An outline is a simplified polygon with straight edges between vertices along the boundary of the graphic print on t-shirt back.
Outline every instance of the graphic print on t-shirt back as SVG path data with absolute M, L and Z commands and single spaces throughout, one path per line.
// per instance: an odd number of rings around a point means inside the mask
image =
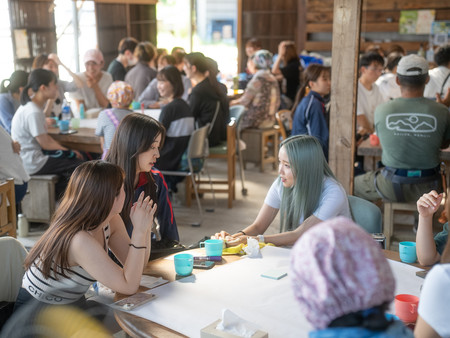
M 399 113 L 397 114 L 391 114 L 386 117 L 386 129 L 401 132 L 431 133 L 436 131 L 437 125 L 437 120 L 434 116 L 425 114 L 415 113 Z

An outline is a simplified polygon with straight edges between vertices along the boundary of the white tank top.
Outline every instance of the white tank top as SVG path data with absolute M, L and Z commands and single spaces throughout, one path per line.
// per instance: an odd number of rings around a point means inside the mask
M 52 269 L 51 275 L 48 279 L 43 276 L 39 266 L 34 262 L 25 273 L 22 282 L 22 287 L 35 298 L 40 301 L 51 304 L 70 304 L 80 299 L 95 281 L 81 266 L 73 266 L 65 271 L 66 277 L 59 272 Z M 110 226 L 108 225 L 103 228 L 105 250 L 108 250 L 108 242 L 110 235 Z

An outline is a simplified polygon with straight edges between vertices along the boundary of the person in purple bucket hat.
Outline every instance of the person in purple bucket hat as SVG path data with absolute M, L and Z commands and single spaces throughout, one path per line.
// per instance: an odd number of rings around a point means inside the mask
M 348 218 L 342 217 L 337 217 L 310 229 L 297 241 L 292 250 L 290 276 L 295 296 L 303 313 L 315 330 L 310 332 L 308 336 L 313 338 L 354 337 L 362 338 L 371 337 L 413 337 L 413 332 L 404 326 L 402 322 L 398 320 L 387 319 L 385 313 L 389 305 L 394 298 L 395 282 L 391 269 L 379 245 L 374 241 L 370 235 Z

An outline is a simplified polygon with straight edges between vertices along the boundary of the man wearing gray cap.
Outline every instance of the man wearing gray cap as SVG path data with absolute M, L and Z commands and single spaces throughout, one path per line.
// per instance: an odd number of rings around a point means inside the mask
M 423 96 L 425 85 L 429 81 L 427 60 L 416 55 L 409 55 L 402 58 L 398 64 L 396 80 L 401 90 L 401 97 L 379 105 L 375 111 L 375 129 L 383 149 L 382 162 L 385 167 L 380 170 L 362 175 L 355 178 L 355 195 L 372 201 L 381 198 L 391 201 L 404 202 L 415 202 L 422 194 L 433 190 L 442 191 L 439 167 L 439 152 L 441 148 L 447 147 L 450 141 L 450 117 L 447 107 L 440 103 L 427 99 Z

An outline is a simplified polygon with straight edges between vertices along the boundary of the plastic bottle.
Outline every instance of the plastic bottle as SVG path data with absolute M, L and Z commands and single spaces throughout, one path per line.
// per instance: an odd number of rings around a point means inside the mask
M 429 43 L 429 47 L 426 52 L 426 60 L 429 62 L 433 62 L 434 60 L 434 55 L 433 42 L 431 38 L 430 37 Z
M 18 236 L 21 237 L 26 237 L 28 236 L 29 228 L 29 224 L 27 219 L 25 215 L 23 214 L 19 214 L 18 217 Z
M 64 99 L 62 107 L 62 120 L 69 120 L 70 122 L 71 116 L 71 110 L 69 105 Z
M 82 102 L 79 107 L 80 117 L 80 119 L 84 119 L 85 117 L 85 112 L 84 105 Z
M 417 54 L 418 56 L 425 57 L 425 51 L 423 47 L 423 44 L 420 44 L 420 47 Z

